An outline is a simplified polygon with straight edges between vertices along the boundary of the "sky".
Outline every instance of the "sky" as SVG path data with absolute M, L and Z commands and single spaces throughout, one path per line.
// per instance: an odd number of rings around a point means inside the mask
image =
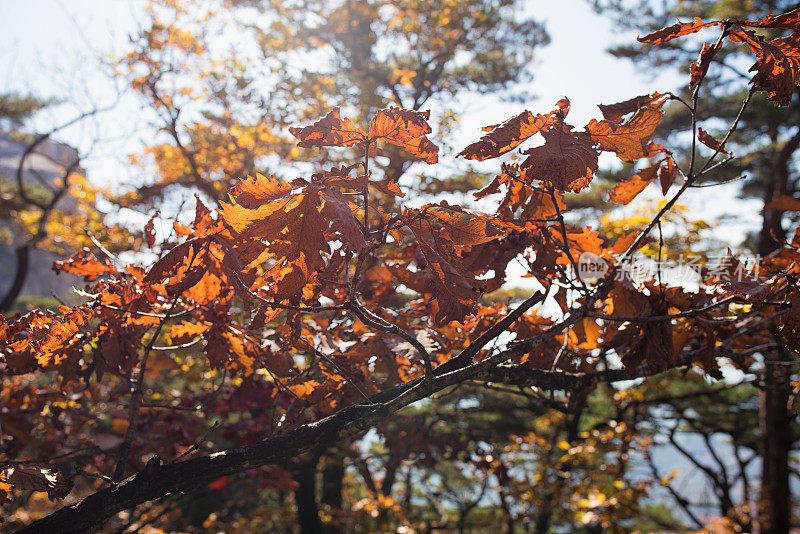
M 82 102 L 113 101 L 111 85 L 97 67 L 96 57 L 117 52 L 125 47 L 129 33 L 135 31 L 140 17 L 137 13 L 143 2 L 135 0 L 29 0 L 25 2 L 0 0 L 0 33 L 4 41 L 0 54 L 0 72 L 6 73 L 0 80 L 0 91 L 27 91 L 46 96 L 76 98 Z M 570 116 L 578 125 L 598 115 L 596 104 L 614 102 L 659 89 L 647 75 L 639 74 L 630 63 L 616 60 L 604 52 L 604 48 L 621 41 L 609 21 L 593 13 L 588 4 L 582 0 L 565 0 L 561 2 L 530 0 L 525 7 L 526 11 L 545 23 L 552 42 L 538 54 L 532 91 L 539 98 L 528 105 L 534 111 L 549 111 L 560 97 L 567 96 L 573 101 Z M 520 104 L 495 104 L 478 106 L 463 118 L 464 132 L 477 131 L 485 122 L 496 123 L 498 114 L 511 115 L 519 112 Z M 80 145 L 80 132 L 73 130 L 61 137 Z M 86 164 L 92 174 L 100 162 L 90 157 Z M 88 96 L 80 94 L 87 85 L 94 88 Z M 103 172 L 109 172 L 108 163 L 102 163 Z M 52 121 L 53 117 L 45 116 L 40 122 Z M 663 81 L 674 85 L 675 79 Z

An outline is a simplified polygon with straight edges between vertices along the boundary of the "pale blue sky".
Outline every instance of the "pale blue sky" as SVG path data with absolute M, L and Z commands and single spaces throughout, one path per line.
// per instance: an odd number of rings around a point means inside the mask
M 97 70 L 96 56 L 121 50 L 125 47 L 128 35 L 137 28 L 137 10 L 144 2 L 132 0 L 0 0 L 0 33 L 3 37 L 3 46 L 0 50 L 0 91 L 17 90 L 81 101 L 85 104 L 110 99 L 110 84 Z M 665 90 L 664 84 L 675 84 L 675 79 L 648 80 L 627 62 L 615 60 L 602 49 L 627 37 L 613 31 L 609 21 L 594 14 L 584 0 L 565 0 L 561 2 L 530 0 L 524 9 L 546 23 L 553 44 L 539 51 L 532 91 L 541 98 L 526 105 L 533 110 L 549 111 L 558 99 L 567 95 L 572 101 L 571 119 L 580 126 L 597 114 L 596 104 L 614 102 L 658 89 Z M 463 122 L 466 141 L 485 123 L 496 123 L 498 118 L 518 113 L 520 104 L 501 104 L 493 102 L 490 107 L 484 103 L 466 115 Z M 95 179 L 106 179 L 96 174 L 111 170 L 105 154 L 89 158 L 86 164 Z M 81 132 L 76 129 L 61 136 L 66 140 L 81 145 Z M 53 116 L 43 116 L 40 123 L 54 120 Z M 88 95 L 82 93 L 85 86 L 93 87 Z

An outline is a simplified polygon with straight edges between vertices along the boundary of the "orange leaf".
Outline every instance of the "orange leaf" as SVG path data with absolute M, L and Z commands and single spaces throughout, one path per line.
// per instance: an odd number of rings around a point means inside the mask
M 486 215 L 445 204 L 438 206 L 431 206 L 432 209 L 424 210 L 427 214 L 436 218 L 443 228 L 442 237 L 450 241 L 455 245 L 464 246 L 476 245 L 497 239 L 502 233 L 498 228 L 494 226 Z
M 335 106 L 325 117 L 310 125 L 302 128 L 293 127 L 288 130 L 300 141 L 299 146 L 304 147 L 341 146 L 348 146 L 364 141 L 366 136 L 363 131 L 354 125 L 350 119 L 341 119 L 340 114 L 340 108 Z
M 436 163 L 438 159 L 438 147 L 425 136 L 432 131 L 427 121 L 430 111 L 421 112 L 393 107 L 378 111 L 370 123 L 368 135 L 370 139 L 382 139 L 403 149 L 410 154 L 430 164 Z
M 729 36 L 732 41 L 746 43 L 759 58 L 750 70 L 756 72 L 751 82 L 755 89 L 766 92 L 769 99 L 779 106 L 785 106 L 790 104 L 794 89 L 800 81 L 800 33 L 796 31 L 789 36 L 768 41 L 751 31 L 733 30 Z
M 651 183 L 655 180 L 657 172 L 659 168 L 659 163 L 643 169 L 628 180 L 617 184 L 610 193 L 609 198 L 610 201 L 626 204 L 630 203 L 638 195 Z
M 657 45 L 675 38 L 697 32 L 703 28 L 720 24 L 720 21 L 705 22 L 696 16 L 692 22 L 680 23 L 672 25 L 638 38 L 639 42 L 655 44 Z
M 283 197 L 292 191 L 292 187 L 289 183 L 281 181 L 272 176 L 268 177 L 258 173 L 253 177 L 249 176 L 239 181 L 236 186 L 229 191 L 229 195 L 235 199 L 236 203 L 248 208 L 256 208 L 260 205 Z
M 170 328 L 170 338 L 174 340 L 187 340 L 204 332 L 210 327 L 206 324 L 201 322 L 199 323 L 190 323 L 183 320 L 181 323 L 172 325 Z
M 615 152 L 622 161 L 630 162 L 636 159 L 649 156 L 648 144 L 652 135 L 662 116 L 661 107 L 666 100 L 665 98 L 657 99 L 650 97 L 638 97 L 642 98 L 650 98 L 646 105 L 635 110 L 634 114 L 626 122 L 618 123 L 620 111 L 625 111 L 625 107 L 619 108 L 612 114 L 607 107 L 603 115 L 613 115 L 615 120 L 605 119 L 599 122 L 593 119 L 587 124 L 586 129 L 594 141 L 605 151 Z M 618 104 L 617 106 L 629 103 L 638 103 L 636 99 Z
M 538 132 L 549 129 L 559 117 L 563 121 L 568 112 L 570 104 L 569 100 L 565 98 L 557 102 L 557 109 L 545 115 L 538 114 L 534 115 L 527 110 L 520 114 L 507 120 L 501 124 L 486 128 L 489 132 L 478 141 L 469 145 L 457 155 L 468 159 L 473 159 L 481 161 L 499 156 L 511 150 Z
M 84 277 L 84 281 L 89 282 L 96 280 L 103 274 L 115 274 L 119 272 L 108 260 L 102 262 L 95 257 L 88 249 L 84 248 L 66 259 L 54 262 L 53 269 L 58 273 L 62 271 L 78 275 Z

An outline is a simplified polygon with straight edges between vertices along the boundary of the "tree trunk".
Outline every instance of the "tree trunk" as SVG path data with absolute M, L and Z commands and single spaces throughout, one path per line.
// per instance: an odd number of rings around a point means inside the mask
M 786 364 L 790 359 L 790 353 L 784 346 L 764 354 L 763 386 L 760 398 L 759 423 L 761 435 L 760 452 L 762 465 L 760 494 L 758 501 L 758 517 L 759 529 L 762 534 L 788 534 L 791 520 L 791 498 L 789 484 L 789 454 L 791 446 L 790 424 L 791 416 L 788 411 L 789 389 L 789 371 Z M 800 129 L 774 155 L 772 176 L 765 185 L 763 201 L 765 206 L 773 199 L 788 192 L 789 178 L 789 161 L 800 144 Z M 780 247 L 780 241 L 786 236 L 782 226 L 782 211 L 764 209 L 758 245 L 758 255 L 766 256 Z
M 297 519 L 301 534 L 325 534 L 319 515 L 316 498 L 316 474 L 319 455 L 314 453 L 301 459 L 289 470 L 298 486 L 294 493 L 297 513 Z
M 343 458 L 337 449 L 324 456 L 324 467 L 322 471 L 322 490 L 321 503 L 325 506 L 325 510 L 334 519 L 331 523 L 324 525 L 324 531 L 328 534 L 340 534 L 342 530 L 341 526 L 343 495 L 342 497 L 343 482 L 345 471 Z
M 759 498 L 758 517 L 761 534 L 786 534 L 790 531 L 791 511 L 790 474 L 789 459 L 792 441 L 791 436 L 791 417 L 787 408 L 790 392 L 788 364 L 790 360 L 788 351 L 783 347 L 766 356 L 760 408 L 760 427 L 761 435 L 760 452 L 762 463 L 761 488 Z

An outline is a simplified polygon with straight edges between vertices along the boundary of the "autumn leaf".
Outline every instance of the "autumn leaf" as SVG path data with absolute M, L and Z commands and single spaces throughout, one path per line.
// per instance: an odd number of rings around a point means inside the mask
M 462 246 L 475 245 L 495 240 L 504 233 L 493 225 L 489 216 L 473 211 L 443 203 L 438 206 L 430 206 L 423 208 L 424 213 L 436 219 L 442 230 L 442 237 L 455 245 Z
M 180 342 L 184 342 L 208 330 L 209 326 L 208 324 L 200 322 L 194 323 L 183 321 L 170 327 L 170 338 L 174 340 L 179 340 Z
M 236 203 L 246 208 L 253 209 L 265 203 L 282 198 L 292 191 L 292 187 L 289 183 L 281 181 L 272 176 L 268 177 L 258 173 L 253 177 L 249 176 L 245 179 L 240 180 L 229 192 L 229 195 L 235 199 Z
M 730 155 L 730 152 L 724 150 L 720 142 L 701 127 L 698 127 L 698 140 L 704 145 L 713 150 L 718 151 L 722 153 Z
M 94 256 L 88 249 L 84 248 L 68 258 L 54 262 L 53 269 L 56 273 L 65 272 L 84 277 L 84 281 L 89 282 L 95 281 L 101 276 L 105 274 L 118 274 L 119 272 L 117 268 L 107 260 L 101 261 Z
M 598 154 L 594 147 L 590 136 L 582 132 L 572 132 L 570 126 L 561 124 L 543 133 L 545 144 L 522 153 L 529 156 L 520 166 L 528 181 L 533 179 L 547 181 L 560 191 L 578 191 L 588 186 L 598 167 Z
M 719 21 L 704 22 L 696 16 L 692 22 L 680 22 L 638 38 L 638 42 L 648 43 L 657 45 L 678 37 L 695 33 L 704 28 L 720 24 Z
M 144 227 L 144 231 L 146 239 L 148 246 L 153 247 L 155 243 L 156 239 L 154 224 L 156 217 L 160 214 L 157 211 L 148 221 Z
M 800 211 L 800 200 L 794 198 L 788 195 L 781 195 L 768 203 L 765 207 L 766 210 L 783 211 Z
M 623 161 L 628 162 L 651 155 L 648 146 L 649 142 L 662 116 L 661 107 L 667 99 L 657 93 L 651 96 L 637 97 L 643 100 L 634 99 L 615 105 L 619 107 L 608 106 L 603 110 L 604 116 L 612 117 L 611 121 L 607 118 L 600 121 L 593 119 L 587 124 L 586 129 L 594 142 L 598 144 L 601 150 L 613 152 Z M 623 122 L 619 122 L 621 113 L 633 107 L 637 105 L 631 117 Z
M 73 484 L 71 480 L 66 479 L 60 471 L 54 473 L 51 470 L 28 467 L 17 467 L 9 469 L 7 479 L 9 483 L 13 484 L 16 489 L 43 492 L 48 493 L 48 498 L 52 501 L 66 497 L 72 490 Z
M 342 194 L 331 190 L 325 190 L 320 194 L 324 200 L 324 205 L 322 209 L 322 214 L 330 223 L 333 230 L 342 237 L 343 241 L 349 244 L 354 252 L 361 252 L 369 247 L 369 243 L 365 240 L 362 228 L 356 219 L 348 201 Z
M 648 108 L 661 109 L 669 97 L 669 94 L 664 94 L 656 92 L 649 95 L 643 95 L 613 104 L 602 104 L 598 105 L 605 120 L 617 124 L 622 123 L 625 116 L 638 111 L 643 108 Z
M 559 101 L 555 110 L 545 115 L 533 114 L 527 110 L 507 120 L 501 124 L 485 128 L 489 132 L 478 141 L 471 144 L 457 155 L 468 159 L 473 159 L 481 161 L 499 156 L 511 150 L 538 132 L 547 130 L 559 119 L 563 121 L 568 112 L 570 105 L 569 99 L 564 98 Z
M 38 325 L 32 332 L 32 339 L 37 352 L 37 361 L 43 368 L 52 364 L 59 365 L 61 358 L 57 354 L 62 352 L 75 336 L 89 321 L 94 315 L 94 311 L 85 305 L 74 308 L 60 306 L 58 315 L 54 314 L 48 317 L 49 320 Z
M 425 136 L 432 131 L 427 121 L 430 115 L 429 111 L 421 112 L 393 107 L 379 110 L 370 122 L 368 136 L 370 140 L 381 139 L 401 148 L 413 156 L 430 164 L 436 163 L 438 159 L 438 147 Z
M 713 58 L 716 48 L 704 43 L 698 59 L 690 66 L 690 85 L 693 86 L 698 83 L 699 80 L 705 76 L 711 60 Z
M 737 20 L 736 22 L 742 26 L 763 27 L 779 28 L 795 30 L 800 26 L 800 8 L 795 9 L 779 15 L 770 14 L 759 20 L 753 22 L 749 21 Z
M 365 133 L 348 119 L 341 119 L 340 114 L 340 107 L 335 107 L 324 117 L 311 125 L 301 128 L 293 127 L 289 128 L 290 133 L 300 140 L 299 146 L 304 147 L 340 146 L 342 147 L 352 145 L 364 141 L 366 137 Z
M 609 198 L 610 201 L 624 204 L 628 204 L 646 188 L 651 183 L 655 180 L 660 164 L 657 164 L 644 168 L 628 180 L 619 183 L 610 191 Z
M 755 89 L 766 92 L 768 96 L 776 105 L 783 106 L 789 105 L 795 88 L 800 80 L 800 32 L 795 31 L 790 36 L 769 41 L 765 41 L 763 37 L 751 31 L 743 30 L 731 30 L 730 39 L 735 42 L 742 42 L 747 44 L 755 55 L 759 58 L 749 70 L 756 72 L 751 82 Z
M 672 157 L 668 155 L 667 157 L 663 159 L 658 170 L 657 174 L 661 187 L 663 195 L 666 195 L 669 189 L 673 184 L 678 174 L 678 170 Z

